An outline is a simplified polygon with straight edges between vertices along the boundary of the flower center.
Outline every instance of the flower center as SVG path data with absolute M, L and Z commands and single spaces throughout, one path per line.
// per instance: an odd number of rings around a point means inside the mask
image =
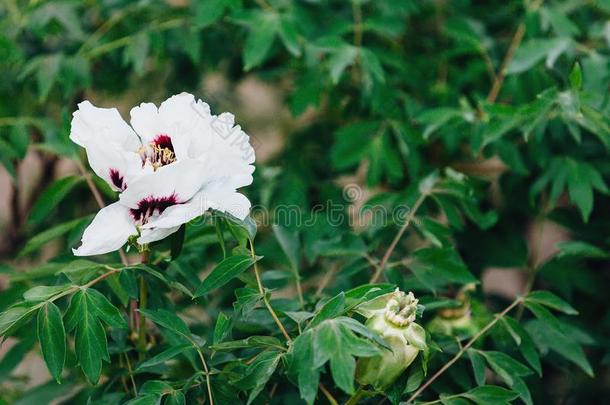
M 147 161 L 150 162 L 154 170 L 156 170 L 160 167 L 167 165 L 176 161 L 176 158 L 173 145 L 171 139 L 171 137 L 165 134 L 158 134 L 155 138 L 147 147 L 145 146 L 139 151 L 142 156 L 143 164 Z
M 407 295 L 401 291 L 397 290 L 392 298 L 387 303 L 385 309 L 385 317 L 387 320 L 395 325 L 403 327 L 415 321 L 418 301 L 410 291 Z
M 149 218 L 155 214 L 161 214 L 165 209 L 178 203 L 178 199 L 176 193 L 166 197 L 157 197 L 149 196 L 139 201 L 136 208 L 129 209 L 134 220 L 143 224 L 147 223 Z

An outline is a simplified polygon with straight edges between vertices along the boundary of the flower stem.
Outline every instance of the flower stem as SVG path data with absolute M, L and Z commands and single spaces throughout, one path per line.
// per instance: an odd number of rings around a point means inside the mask
M 404 223 L 394 238 L 384 255 L 369 283 L 376 283 L 379 279 L 391 255 L 408 227 L 415 217 L 416 213 L 419 208 L 423 203 L 427 197 L 429 193 L 422 193 L 417 200 L 405 219 Z
M 141 275 L 139 281 L 139 313 L 138 336 L 138 349 L 140 353 L 141 360 L 142 360 L 146 351 L 146 320 L 141 310 L 146 308 L 147 302 L 147 285 L 143 275 Z M 149 252 L 145 250 L 141 252 L 141 263 L 144 264 L 148 263 L 149 259 Z
M 509 312 L 523 301 L 523 297 L 518 297 L 507 307 L 501 312 L 495 316 L 493 320 L 489 323 L 475 335 L 459 350 L 457 354 L 442 367 L 407 400 L 407 404 L 411 403 L 429 386 L 446 371 L 458 360 L 459 360 L 464 353 L 481 337 L 488 331 L 501 319 Z
M 361 385 L 358 389 L 348 400 L 345 404 L 346 405 L 357 405 L 360 400 L 366 393 L 363 386 Z
M 337 401 L 332 394 L 324 385 L 325 384 L 320 383 L 319 386 L 320 389 L 327 399 L 330 405 L 338 405 L 338 403 Z
M 265 292 L 260 275 L 259 269 L 256 261 L 253 266 L 256 279 L 259 291 L 262 296 L 263 301 L 266 307 L 279 329 L 285 337 L 287 342 L 292 342 L 292 340 L 270 304 Z M 252 258 L 255 258 L 254 246 L 252 240 L 249 240 L 250 244 L 250 249 Z

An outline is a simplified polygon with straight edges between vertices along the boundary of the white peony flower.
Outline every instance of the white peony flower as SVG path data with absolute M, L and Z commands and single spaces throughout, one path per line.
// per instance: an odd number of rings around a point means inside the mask
M 235 190 L 252 183 L 254 152 L 248 137 L 235 122 L 231 113 L 212 115 L 207 104 L 187 92 L 169 98 L 158 107 L 151 103 L 143 103 L 131 110 L 131 126 L 126 123 L 115 108 L 97 108 L 88 101 L 80 103 L 71 123 L 70 139 L 85 149 L 92 170 L 119 193 L 119 200 L 100 210 L 83 234 L 81 246 L 73 251 L 75 255 L 82 256 L 106 253 L 120 249 L 132 235 L 138 235 L 137 243 L 144 244 L 162 239 L 178 230 L 181 225 L 211 209 L 228 213 L 242 220 L 249 214 L 250 201 Z

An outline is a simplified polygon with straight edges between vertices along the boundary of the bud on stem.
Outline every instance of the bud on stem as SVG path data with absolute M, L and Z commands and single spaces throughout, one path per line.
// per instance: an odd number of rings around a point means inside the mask
M 379 334 L 390 346 L 392 350 L 384 350 L 382 354 L 374 357 L 360 358 L 357 365 L 356 376 L 357 381 L 363 385 L 371 384 L 376 390 L 383 390 L 393 383 L 407 368 L 416 358 L 420 350 L 426 350 L 425 330 L 415 322 L 418 302 L 410 291 L 408 294 L 398 290 L 379 297 L 360 306 L 356 310 L 368 318 L 365 324 L 369 329 Z

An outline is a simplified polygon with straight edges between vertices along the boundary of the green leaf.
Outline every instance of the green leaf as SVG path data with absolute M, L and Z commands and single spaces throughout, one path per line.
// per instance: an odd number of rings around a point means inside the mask
M 62 58 L 62 54 L 52 54 L 40 58 L 37 66 L 36 77 L 38 88 L 38 99 L 41 104 L 47 99 L 48 95 L 59 75 L 58 74 L 61 64 Z
M 299 39 L 295 21 L 291 16 L 287 15 L 282 15 L 280 18 L 278 33 L 281 40 L 285 47 L 291 55 L 297 57 L 301 57 L 301 48 L 299 43 Z
M 138 365 L 136 371 L 141 369 L 158 365 L 164 363 L 169 360 L 181 354 L 188 352 L 189 349 L 192 349 L 192 345 L 190 344 L 183 344 L 176 346 L 171 347 L 167 349 L 147 360 Z
M 28 321 L 29 319 L 38 308 L 35 306 L 30 306 L 27 304 L 20 304 L 12 307 L 1 313 L 0 314 L 0 336 L 8 336 Z
M 477 387 L 462 395 L 476 403 L 482 405 L 488 405 L 493 404 L 495 405 L 508 403 L 518 397 L 518 394 L 514 393 L 514 392 L 504 388 L 490 385 L 484 385 L 486 386 Z
M 87 296 L 93 309 L 98 317 L 111 327 L 122 329 L 127 329 L 128 327 L 127 322 L 123 316 L 115 306 L 109 302 L 107 298 L 95 289 L 90 288 L 86 290 Z
M 185 394 L 181 391 L 173 391 L 168 395 L 167 395 L 165 400 L 164 405 L 186 405 L 186 399 Z
M 313 318 L 308 325 L 307 328 L 308 329 L 315 327 L 323 321 L 327 319 L 335 318 L 343 313 L 345 309 L 345 294 L 346 293 L 342 292 L 337 295 L 326 302 L 315 314 Z
M 565 38 L 554 38 L 550 39 L 531 39 L 520 46 L 515 53 L 514 57 L 507 69 L 507 74 L 518 74 L 528 70 L 542 60 L 546 58 L 546 66 L 550 68 L 558 57 L 569 48 L 571 43 L 569 39 Z
M 300 244 L 299 237 L 297 232 L 292 232 L 285 228 L 275 223 L 272 227 L 274 235 L 287 258 L 293 271 L 298 275 L 298 271 L 300 259 Z
M 377 121 L 365 121 L 350 124 L 342 127 L 335 133 L 336 140 L 332 147 L 330 156 L 334 167 L 338 169 L 345 169 L 357 164 L 367 153 L 373 135 L 378 129 L 381 124 Z
M 59 285 L 57 286 L 37 286 L 30 289 L 25 292 L 23 296 L 26 301 L 30 301 L 34 302 L 45 301 L 71 288 L 71 285 Z
M 284 347 L 281 341 L 274 337 L 270 336 L 249 336 L 248 338 L 237 340 L 223 342 L 212 345 L 211 348 L 214 350 L 227 350 L 231 351 L 236 349 L 247 348 L 261 348 Z
M 582 84 L 583 80 L 582 75 L 582 70 L 580 64 L 581 63 L 576 62 L 573 66 L 573 67 L 569 75 L 569 80 L 570 84 L 573 89 L 578 90 L 582 88 Z
M 92 312 L 92 309 L 84 305 L 80 307 L 81 314 L 80 321 L 76 326 L 75 341 L 76 357 L 89 383 L 96 385 L 101 374 L 102 364 L 103 359 L 109 361 L 106 336 L 105 332 L 100 321 Z
M 333 53 L 331 57 L 329 58 L 328 63 L 330 71 L 330 74 L 333 84 L 337 84 L 346 68 L 354 63 L 358 54 L 358 48 L 347 44 L 340 47 L 335 51 Z
M 360 48 L 360 56 L 363 69 L 364 73 L 366 74 L 370 81 L 375 81 L 381 83 L 385 82 L 385 74 L 383 68 L 379 59 L 376 54 L 372 51 L 365 48 Z
M 172 387 L 167 382 L 159 380 L 148 380 L 141 386 L 139 391 L 139 395 L 143 395 L 156 394 L 163 395 L 173 391 Z
M 520 377 L 529 375 L 532 373 L 530 369 L 506 354 L 502 352 L 492 351 L 478 351 L 486 360 L 492 370 L 502 378 L 506 383 L 508 385 L 512 387 L 515 381 L 519 379 Z
M 294 341 L 290 353 L 290 360 L 288 363 L 290 373 L 297 376 L 297 380 L 301 397 L 306 403 L 310 404 L 314 403 L 318 390 L 318 386 L 320 378 L 320 372 L 319 368 L 314 366 L 314 335 L 313 331 L 307 331 L 298 336 Z
M 485 369 L 486 369 L 484 357 L 476 350 L 469 349 L 467 352 L 472 365 L 475 379 L 476 383 L 480 386 L 485 385 Z
M 198 28 L 205 28 L 219 20 L 222 16 L 224 12 L 227 5 L 225 0 L 209 0 L 205 1 L 201 1 L 195 2 L 195 11 L 194 26 Z
M 58 383 L 61 383 L 61 376 L 66 357 L 66 335 L 62 318 L 62 314 L 57 306 L 51 302 L 47 302 L 40 310 L 37 319 L 37 332 L 42 351 L 43 356 L 50 373 Z
M 124 50 L 123 57 L 123 63 L 127 65 L 132 64 L 135 73 L 140 76 L 144 73 L 145 63 L 149 53 L 150 47 L 150 41 L 149 34 L 146 30 L 131 36 L 130 40 Z
M 504 323 L 510 326 L 511 330 L 518 334 L 520 339 L 519 348 L 521 353 L 531 367 L 537 372 L 539 376 L 542 376 L 542 369 L 540 361 L 540 357 L 532 339 L 528 332 L 514 319 L 508 316 L 503 317 Z
M 243 52 L 244 66 L 244 70 L 248 71 L 264 62 L 270 50 L 274 40 L 278 23 L 277 15 L 260 11 L 256 16 L 252 24 L 249 25 L 249 33 L 244 44 Z
M 566 242 L 561 242 L 556 245 L 560 252 L 557 257 L 573 256 L 591 258 L 598 258 L 600 259 L 609 257 L 610 253 L 605 250 L 593 245 L 586 242 L 580 241 L 564 241 Z
M 220 312 L 218 316 L 214 330 L 213 337 L 213 344 L 217 344 L 223 341 L 230 334 L 232 325 L 231 318 L 227 317 L 224 313 Z
M 64 200 L 73 189 L 83 181 L 83 177 L 79 176 L 68 176 L 55 181 L 44 190 L 37 199 L 29 214 L 28 221 L 31 224 L 38 224 L 48 217 L 51 212 Z
M 556 324 L 550 324 L 543 318 L 531 321 L 526 325 L 527 330 L 535 341 L 537 346 L 547 351 L 549 348 L 579 367 L 587 374 L 592 377 L 594 376 L 593 370 L 580 344 L 572 337 L 566 336 L 560 323 L 556 319 Z
M 533 301 L 527 301 L 527 300 L 523 302 L 527 308 L 533 313 L 535 317 L 544 322 L 549 326 L 556 329 L 560 329 L 559 322 L 555 316 L 548 310 L 544 306 Z
M 408 267 L 419 281 L 432 290 L 434 290 L 451 283 L 469 284 L 478 280 L 470 273 L 460 257 L 453 248 L 422 248 L 412 253 L 412 260 L 408 265 Z
M 250 364 L 247 368 L 244 377 L 238 381 L 237 386 L 246 390 L 251 390 L 248 397 L 247 405 L 250 405 L 256 398 L 263 389 L 268 381 L 274 373 L 277 366 L 282 357 L 282 353 L 277 351 L 268 351 L 263 353 L 256 357 L 255 361 Z
M 188 327 L 185 322 L 174 313 L 164 309 L 151 310 L 141 309 L 138 311 L 155 323 L 173 332 L 190 339 L 191 333 Z
M 216 218 L 222 219 L 231 233 L 242 247 L 247 248 L 247 244 L 249 240 L 254 240 L 257 230 L 257 226 L 255 221 L 250 216 L 246 217 L 243 221 L 233 217 L 228 214 L 216 211 L 214 213 Z
M 159 395 L 152 394 L 148 394 L 148 395 L 139 396 L 125 403 L 125 405 L 160 405 L 161 403 L 161 398 L 163 398 Z
M 87 223 L 91 220 L 91 216 L 86 216 L 88 217 L 81 218 L 57 225 L 46 230 L 38 234 L 29 240 L 28 241 L 23 249 L 19 252 L 18 257 L 24 256 L 37 250 L 48 242 L 52 241 L 78 227 L 85 223 Z
M 351 395 L 354 391 L 353 383 L 356 364 L 355 360 L 353 356 L 364 357 L 370 357 L 380 354 L 380 350 L 372 343 L 364 339 L 357 337 L 343 324 L 334 320 L 326 320 L 315 328 L 314 351 L 314 365 L 320 367 L 328 361 L 330 361 L 331 374 L 337 386 L 347 393 Z
M 193 297 L 199 297 L 214 289 L 221 287 L 226 284 L 234 278 L 238 276 L 252 266 L 257 261 L 261 259 L 260 255 L 254 258 L 247 255 L 235 255 L 227 258 L 220 262 L 204 280 L 197 289 Z
M 578 311 L 565 301 L 549 291 L 545 291 L 544 290 L 531 292 L 526 298 L 526 300 L 531 302 L 535 302 L 564 313 L 570 315 L 574 315 L 578 314 Z

